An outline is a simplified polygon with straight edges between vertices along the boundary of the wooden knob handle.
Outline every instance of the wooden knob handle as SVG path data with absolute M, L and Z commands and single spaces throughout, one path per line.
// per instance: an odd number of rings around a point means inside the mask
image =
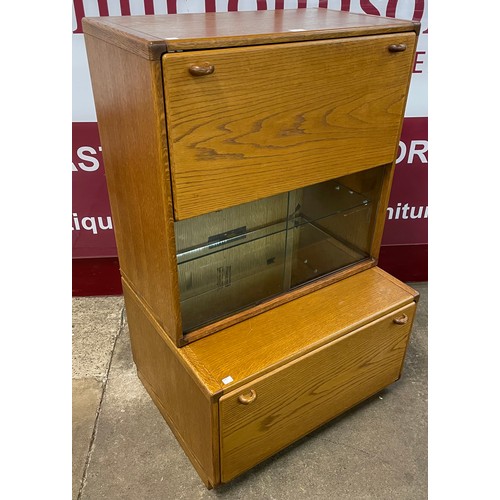
M 388 50 L 391 52 L 402 52 L 406 50 L 407 48 L 406 44 L 391 44 L 390 46 L 389 44 Z
M 247 405 L 251 403 L 255 400 L 257 396 L 255 391 L 253 389 L 247 394 L 242 394 L 238 396 L 238 402 L 242 404 Z
M 189 66 L 189 73 L 194 76 L 203 76 L 213 74 L 215 69 L 214 65 L 211 64 L 207 62 L 205 62 L 198 65 L 193 64 Z
M 395 324 L 402 325 L 406 324 L 408 320 L 408 316 L 406 314 L 402 314 L 402 315 L 393 319 L 393 321 Z

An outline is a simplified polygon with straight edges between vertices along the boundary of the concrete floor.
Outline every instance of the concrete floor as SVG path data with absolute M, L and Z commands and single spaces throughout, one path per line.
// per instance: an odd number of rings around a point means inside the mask
M 427 283 L 412 283 L 421 294 L 402 379 L 380 393 L 296 443 L 232 482 L 216 490 L 207 490 L 138 379 L 131 356 L 128 330 L 122 297 L 73 298 L 73 499 L 167 500 L 223 498 L 232 500 L 269 499 L 283 500 L 348 499 L 414 500 L 427 498 Z

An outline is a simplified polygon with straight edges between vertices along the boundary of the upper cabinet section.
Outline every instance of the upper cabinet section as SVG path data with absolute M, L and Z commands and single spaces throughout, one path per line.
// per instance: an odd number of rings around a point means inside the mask
M 392 162 L 395 154 L 405 105 L 416 41 L 415 32 L 393 34 L 188 52 L 168 53 L 163 56 L 163 67 L 169 147 L 175 218 L 181 220 L 324 181 L 361 170 Z

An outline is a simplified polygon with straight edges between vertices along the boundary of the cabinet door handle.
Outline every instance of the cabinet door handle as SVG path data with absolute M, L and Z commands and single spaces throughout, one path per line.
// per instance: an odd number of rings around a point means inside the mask
M 391 52 L 402 52 L 406 50 L 407 48 L 406 44 L 400 43 L 402 44 L 393 44 L 389 45 L 388 50 Z
M 242 404 L 247 405 L 251 403 L 255 400 L 257 396 L 255 391 L 253 389 L 247 394 L 242 394 L 238 396 L 238 402 Z
M 393 321 L 395 324 L 402 325 L 406 324 L 408 320 L 408 316 L 406 314 L 402 314 L 402 315 L 393 319 Z
M 213 74 L 215 69 L 214 65 L 211 64 L 207 62 L 205 62 L 198 65 L 194 64 L 193 64 L 189 66 L 189 73 L 194 76 L 203 76 Z

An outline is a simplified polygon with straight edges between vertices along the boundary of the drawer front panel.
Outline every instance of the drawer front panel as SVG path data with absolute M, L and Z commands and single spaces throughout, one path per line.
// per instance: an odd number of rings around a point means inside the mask
M 414 32 L 343 39 L 165 54 L 163 62 L 170 162 L 174 201 L 175 217 L 179 220 L 320 182 L 358 170 L 392 162 L 395 154 L 411 71 L 416 37 Z M 203 66 L 206 62 L 214 67 L 213 73 L 200 76 L 192 76 L 188 69 L 194 65 Z M 390 51 L 390 45 L 407 45 L 404 51 Z
M 416 305 L 412 303 L 327 345 L 322 347 L 220 399 L 221 466 L 222 482 L 228 481 L 354 405 L 360 402 L 398 379 L 400 375 Z

